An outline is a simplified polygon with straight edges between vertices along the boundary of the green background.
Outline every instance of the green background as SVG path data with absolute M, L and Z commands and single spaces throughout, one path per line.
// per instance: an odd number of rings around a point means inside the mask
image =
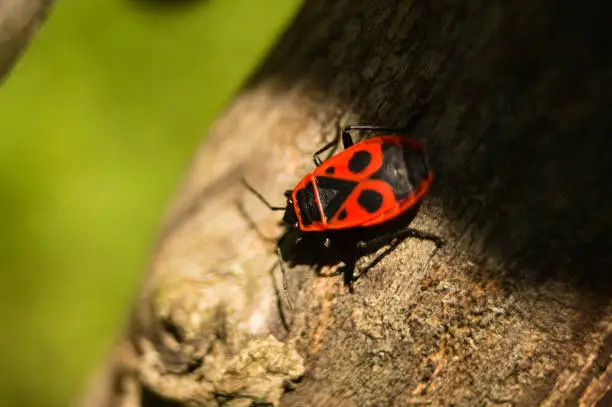
M 297 10 L 299 0 L 219 0 L 186 2 L 181 6 L 159 6 L 131 0 L 59 0 L 46 23 L 0 90 L 0 282 L 0 406 L 66 406 L 86 383 L 89 373 L 103 359 L 133 297 L 162 215 L 181 176 L 207 127 L 270 47 Z

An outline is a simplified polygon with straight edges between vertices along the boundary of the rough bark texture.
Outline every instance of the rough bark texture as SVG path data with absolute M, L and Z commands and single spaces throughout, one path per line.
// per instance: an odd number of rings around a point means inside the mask
M 54 0 L 2 0 L 0 3 L 0 83 L 2 82 L 29 42 L 31 38 L 37 31 L 39 27 L 45 19 Z
M 85 399 L 83 405 L 168 406 L 179 404 L 245 406 L 261 403 L 288 406 L 384 406 L 429 405 L 582 406 L 609 405 L 612 400 L 612 326 L 610 252 L 612 148 L 610 109 L 612 105 L 612 17 L 604 2 L 577 3 L 568 1 L 330 1 L 309 0 L 266 62 L 211 129 L 170 212 L 126 337 L 105 377 L 109 386 L 97 385 L 98 399 Z M 351 295 L 339 277 L 319 277 L 310 265 L 333 266 L 304 247 L 294 248 L 288 275 L 295 314 L 277 298 L 280 278 L 272 243 L 261 236 L 279 237 L 278 213 L 272 213 L 242 188 L 238 180 L 244 175 L 269 199 L 282 203 L 282 193 L 312 168 L 311 153 L 332 137 L 338 123 L 406 124 L 422 114 L 413 135 L 427 143 L 437 179 L 412 226 L 441 235 L 447 244 L 437 251 L 433 244 L 408 238 L 356 281 Z M 381 251 L 361 257 L 358 266 L 374 261 Z M 280 394 L 304 372 L 295 390 Z

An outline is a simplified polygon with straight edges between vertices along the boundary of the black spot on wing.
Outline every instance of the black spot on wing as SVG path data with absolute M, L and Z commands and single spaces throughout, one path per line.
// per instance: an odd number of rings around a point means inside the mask
M 327 174 L 334 174 L 335 172 L 335 167 L 333 166 L 331 166 L 329 167 L 325 170 L 326 175 Z
M 315 199 L 315 193 L 313 184 L 309 182 L 306 187 L 298 191 L 296 195 L 297 203 L 300 213 L 302 221 L 302 224 L 306 226 L 310 225 L 314 222 L 321 221 L 321 215 L 318 209 Z
M 357 182 L 334 178 L 320 176 L 316 178 L 317 188 L 319 192 L 319 198 L 323 209 L 324 215 L 327 220 L 331 220 L 357 185 Z
M 358 202 L 360 206 L 364 208 L 368 213 L 375 213 L 379 210 L 382 205 L 383 201 L 383 196 L 378 192 L 374 190 L 368 189 L 364 189 L 360 194 L 358 198 Z
M 357 151 L 350 159 L 348 165 L 349 170 L 353 173 L 357 174 L 363 171 L 367 168 L 371 161 L 372 157 L 370 153 L 362 150 L 363 151 Z
M 343 209 L 338 215 L 337 219 L 340 220 L 345 220 L 348 215 L 348 214 L 346 210 L 347 209 Z

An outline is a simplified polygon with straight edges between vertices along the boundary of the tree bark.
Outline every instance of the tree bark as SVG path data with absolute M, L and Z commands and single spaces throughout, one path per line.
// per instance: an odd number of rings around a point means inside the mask
M 4 0 L 0 2 L 0 83 L 2 82 L 26 47 L 34 34 L 36 33 L 40 25 L 44 22 L 53 2 L 52 0 Z
M 84 399 L 83 405 L 164 406 L 176 405 L 237 406 L 269 404 L 287 406 L 382 406 L 433 405 L 580 406 L 610 405 L 612 378 L 611 244 L 612 208 L 609 177 L 612 172 L 612 146 L 610 112 L 612 104 L 612 16 L 602 2 L 538 1 L 327 1 L 313 0 L 306 3 L 271 55 L 213 126 L 193 164 L 168 215 L 125 338 L 96 387 L 98 398 Z M 270 212 L 240 185 L 242 175 L 275 204 L 282 204 L 282 192 L 313 168 L 310 155 L 334 134 L 337 125 L 362 123 L 403 126 L 420 116 L 413 136 L 427 143 L 436 180 L 412 226 L 441 236 L 446 243 L 440 250 L 428 242 L 408 238 L 380 259 L 381 250 L 359 258 L 358 267 L 381 260 L 356 280 L 351 294 L 340 277 L 321 277 L 335 267 L 307 247 L 296 246 L 288 276 L 295 313 L 291 313 L 279 295 L 280 275 L 269 237 L 280 237 L 279 214 Z M 294 390 L 284 392 L 302 375 Z

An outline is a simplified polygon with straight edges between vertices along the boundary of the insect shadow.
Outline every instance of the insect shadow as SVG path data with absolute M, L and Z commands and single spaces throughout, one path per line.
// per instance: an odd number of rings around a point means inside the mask
M 360 276 L 366 273 L 380 262 L 407 238 L 413 237 L 423 240 L 433 241 L 439 248 L 442 244 L 442 240 L 437 236 L 408 227 L 421 208 L 419 203 L 397 218 L 380 225 L 354 229 L 326 231 L 324 235 L 299 231 L 294 229 L 288 230 L 277 242 L 282 255 L 282 259 L 287 266 L 305 265 L 313 268 L 320 276 L 323 268 L 343 263 L 332 275 L 342 275 L 345 283 L 350 292 L 354 292 L 352 284 Z M 385 249 L 371 261 L 362 267 L 357 267 L 357 263 L 360 258 L 378 252 L 381 248 Z M 321 244 L 322 239 L 326 240 L 326 244 Z
M 312 155 L 316 169 L 304 177 L 293 190 L 286 190 L 284 194 L 286 201 L 284 206 L 273 205 L 243 178 L 243 185 L 272 211 L 284 211 L 281 224 L 285 226 L 285 233 L 276 241 L 276 251 L 283 276 L 283 286 L 289 307 L 293 310 L 288 294 L 285 262 L 291 265 L 304 264 L 312 266 L 320 273 L 323 266 L 343 262 L 345 266 L 339 269 L 350 292 L 357 260 L 361 256 L 378 249 L 387 243 L 391 243 L 391 249 L 408 236 L 434 241 L 438 247 L 442 242 L 438 236 L 413 229 L 408 226 L 419 210 L 422 197 L 426 193 L 432 178 L 432 172 L 428 165 L 424 145 L 406 136 L 409 132 L 406 128 L 371 125 L 349 125 L 343 127 L 339 126 L 335 137 Z M 356 194 L 354 205 L 362 210 L 362 215 L 357 211 L 354 219 L 348 220 L 352 193 L 362 185 L 362 189 Z M 355 144 L 352 132 L 365 132 L 371 135 L 386 132 L 386 136 L 370 137 L 362 142 Z M 344 148 L 343 152 L 330 156 L 340 143 Z M 329 151 L 328 159 L 323 160 L 320 155 Z M 243 215 L 248 215 L 247 211 L 242 208 Z M 388 206 L 383 210 L 385 199 Z M 384 199 L 384 194 L 393 196 Z
M 275 243 L 279 257 L 279 262 L 283 275 L 285 296 L 290 309 L 294 310 L 288 295 L 285 269 L 301 265 L 311 267 L 320 277 L 334 277 L 341 276 L 345 285 L 350 293 L 354 292 L 353 283 L 381 261 L 406 239 L 412 237 L 422 240 L 432 241 L 438 249 L 444 243 L 438 236 L 412 228 L 409 226 L 420 210 L 420 202 L 400 216 L 381 225 L 343 230 L 333 230 L 320 233 L 304 232 L 298 229 L 289 227 L 281 221 L 278 223 L 286 227 L 284 232 L 279 238 L 272 238 L 264 235 L 259 229 L 241 202 L 237 201 L 237 206 L 240 213 L 246 220 L 251 228 L 264 240 Z M 377 252 L 384 247 L 384 250 L 362 268 L 356 265 L 360 258 Z M 331 267 L 339 265 L 333 273 L 323 273 L 324 267 Z M 326 243 L 321 245 L 323 239 Z

